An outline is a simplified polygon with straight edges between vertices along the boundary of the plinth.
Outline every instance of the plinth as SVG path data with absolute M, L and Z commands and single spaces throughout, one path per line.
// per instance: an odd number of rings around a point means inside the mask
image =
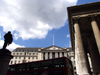
M 14 57 L 12 56 L 10 51 L 6 49 L 0 49 L 0 75 L 7 75 L 8 68 L 10 60 Z

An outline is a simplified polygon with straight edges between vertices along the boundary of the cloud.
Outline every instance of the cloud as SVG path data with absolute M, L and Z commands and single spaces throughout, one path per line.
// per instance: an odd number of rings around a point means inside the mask
M 69 43 L 67 45 L 65 44 L 64 43 L 65 47 L 71 47 L 71 41 L 69 41 Z
M 0 0 L 0 26 L 4 27 L 3 28 L 3 31 L 6 32 L 9 30 L 13 32 L 15 31 L 17 33 L 13 33 L 16 40 L 20 37 L 24 40 L 37 38 L 40 39 L 45 38 L 48 33 L 48 31 L 52 30 L 54 28 L 56 29 L 61 27 L 65 25 L 64 24 L 67 18 L 67 12 L 66 7 L 72 6 L 76 4 L 77 2 L 77 0 Z
M 71 47 L 71 41 L 68 42 L 70 43 L 66 46 Z
M 14 42 L 8 46 L 7 45 L 7 50 L 8 48 L 11 52 L 12 51 L 18 47 L 24 47 L 26 46 L 21 46 L 17 44 L 15 44 Z M 0 48 L 2 48 L 4 43 L 4 41 L 2 40 L 0 40 Z
M 70 34 L 67 34 L 67 38 L 70 37 Z

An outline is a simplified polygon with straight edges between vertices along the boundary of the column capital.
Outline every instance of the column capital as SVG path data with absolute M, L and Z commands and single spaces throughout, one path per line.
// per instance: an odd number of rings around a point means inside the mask
M 93 14 L 92 16 L 91 14 L 91 21 L 95 21 L 97 16 L 97 14 Z
M 79 22 L 79 17 L 72 17 L 72 23 L 74 24 Z

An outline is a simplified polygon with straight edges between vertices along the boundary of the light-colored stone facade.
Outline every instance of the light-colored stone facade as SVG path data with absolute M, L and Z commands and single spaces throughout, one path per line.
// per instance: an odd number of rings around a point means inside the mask
M 12 58 L 9 64 L 11 65 L 12 64 L 16 64 L 26 62 L 30 62 L 34 61 L 45 60 L 55 58 L 62 57 L 66 57 L 70 58 L 74 66 L 75 66 L 74 62 L 75 64 L 74 53 L 71 48 L 63 48 L 56 46 L 55 47 L 54 45 L 49 47 L 43 48 L 17 48 L 14 50 L 13 50 L 11 54 L 14 56 L 13 59 Z
M 97 2 L 86 4 L 76 6 L 72 6 L 67 8 L 68 12 L 69 25 L 71 38 L 72 49 L 75 53 L 76 71 L 77 69 L 76 74 L 81 75 L 100 75 L 100 1 L 98 2 Z

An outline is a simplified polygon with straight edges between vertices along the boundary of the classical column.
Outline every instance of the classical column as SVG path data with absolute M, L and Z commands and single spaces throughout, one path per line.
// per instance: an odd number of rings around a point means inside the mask
M 60 52 L 60 57 L 62 57 L 62 52 Z
M 48 53 L 46 51 L 45 55 L 45 59 L 48 59 Z
M 86 62 L 86 58 L 83 45 L 82 40 L 81 34 L 79 26 L 79 24 L 77 23 L 74 24 L 75 32 L 75 46 L 76 44 L 75 49 L 76 64 L 77 74 L 81 75 L 86 74 L 84 75 L 89 75 L 88 68 Z M 77 42 L 76 43 L 76 41 L 77 41 Z M 76 46 L 77 46 L 78 47 L 76 47 Z
M 64 56 L 67 57 L 67 53 L 65 52 L 64 51 Z
M 58 52 L 55 52 L 55 58 L 58 58 Z
M 90 55 L 92 64 L 93 70 L 94 75 L 97 75 L 97 73 L 100 74 L 100 59 L 99 54 L 97 48 L 94 47 L 94 44 L 91 40 L 91 35 L 88 39 L 87 37 L 89 47 Z
M 49 56 L 51 60 L 52 58 L 52 53 L 51 51 L 49 55 L 51 56 Z
M 92 22 L 91 23 L 94 34 L 96 41 L 99 52 L 99 56 L 100 54 L 100 31 L 97 24 L 95 20 L 95 16 L 92 17 Z

